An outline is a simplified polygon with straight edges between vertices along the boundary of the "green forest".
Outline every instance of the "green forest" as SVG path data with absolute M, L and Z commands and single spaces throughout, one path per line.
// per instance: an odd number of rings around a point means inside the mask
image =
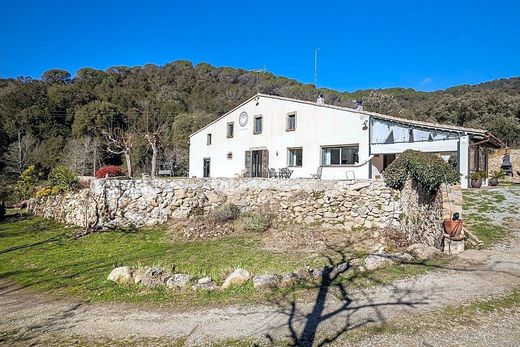
M 365 110 L 383 113 L 394 116 L 487 129 L 510 146 L 520 146 L 520 78 L 501 79 L 476 85 L 464 85 L 433 92 L 420 92 L 412 89 L 398 88 L 344 92 L 321 88 L 269 73 L 200 64 L 194 66 L 190 61 L 175 61 L 164 66 L 148 65 L 137 67 L 115 66 L 102 71 L 91 68 L 82 68 L 72 77 L 70 72 L 57 69 L 46 71 L 39 80 L 22 77 L 15 79 L 0 79 L 0 177 L 4 186 L 17 179 L 27 167 L 34 165 L 43 173 L 60 164 L 68 167 L 78 175 L 92 175 L 99 166 L 110 164 L 123 165 L 127 174 L 136 175 L 153 172 L 156 166 L 171 162 L 176 175 L 187 175 L 188 135 L 258 92 L 314 101 L 319 93 L 323 94 L 327 104 L 351 106 L 354 99 L 363 100 Z

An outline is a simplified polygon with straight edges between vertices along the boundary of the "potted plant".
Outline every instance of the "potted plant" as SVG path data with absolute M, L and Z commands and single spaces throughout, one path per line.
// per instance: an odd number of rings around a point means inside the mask
M 450 219 L 447 219 L 443 221 L 443 225 L 445 234 L 451 239 L 453 240 L 457 240 L 461 238 L 462 234 L 463 226 L 463 220 L 459 218 L 461 217 L 459 213 L 454 213 Z
M 488 182 L 490 186 L 497 186 L 499 182 L 499 179 L 503 179 L 506 176 L 504 171 L 501 169 L 499 170 L 494 171 L 491 173 L 491 177 Z
M 480 188 L 482 185 L 482 180 L 486 178 L 487 177 L 487 173 L 484 171 L 476 171 L 478 172 L 473 172 L 468 176 L 471 182 L 471 187 L 474 188 Z

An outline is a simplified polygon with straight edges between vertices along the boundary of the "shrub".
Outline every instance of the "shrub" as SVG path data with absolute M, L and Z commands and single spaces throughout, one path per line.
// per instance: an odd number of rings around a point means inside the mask
M 211 214 L 211 218 L 216 222 L 224 223 L 230 221 L 236 220 L 239 216 L 240 215 L 240 211 L 239 207 L 233 204 L 224 204 L 213 210 Z
M 468 175 L 468 178 L 473 181 L 479 181 L 487 178 L 487 173 L 484 171 L 475 171 L 477 172 L 473 172 Z
M 76 189 L 79 185 L 79 181 L 74 172 L 67 167 L 62 165 L 57 165 L 59 166 L 54 167 L 49 174 L 49 182 L 55 192 L 56 190 L 60 191 L 70 191 Z
M 460 181 L 460 174 L 448 163 L 441 158 L 434 154 L 411 150 L 406 150 L 394 161 L 388 167 L 384 173 L 384 178 L 387 185 L 395 189 L 401 189 L 408 178 L 411 178 L 418 182 L 425 191 L 429 193 L 435 192 L 442 183 L 455 184 Z
M 106 178 L 108 173 L 108 177 L 116 177 L 123 176 L 123 172 L 120 166 L 110 165 L 108 166 L 104 166 L 97 170 L 96 173 L 96 178 Z
M 243 228 L 245 231 L 260 232 L 267 230 L 271 225 L 272 218 L 271 214 L 263 211 L 257 212 L 251 212 L 244 215 L 243 220 Z
M 499 170 L 492 171 L 491 176 L 491 178 L 498 179 L 502 179 L 506 177 L 505 171 L 501 169 Z
M 33 196 L 35 190 L 36 190 L 38 182 L 42 175 L 36 168 L 33 164 L 23 171 L 19 179 L 16 184 L 15 189 L 15 194 L 19 200 L 26 200 Z

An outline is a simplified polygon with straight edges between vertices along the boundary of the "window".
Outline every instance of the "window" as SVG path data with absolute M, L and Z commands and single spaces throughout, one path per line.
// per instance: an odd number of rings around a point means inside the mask
M 227 122 L 227 138 L 233 138 L 234 136 L 234 124 L 233 122 L 229 122 L 228 124 Z
M 296 128 L 296 113 L 291 113 L 287 115 L 287 122 L 286 131 L 294 131 Z
M 288 166 L 291 167 L 301 167 L 302 165 L 303 152 L 302 148 L 289 148 L 288 151 Z
M 260 115 L 254 117 L 254 134 L 258 134 L 262 133 L 262 116 Z
M 227 155 L 227 159 L 232 159 L 233 157 L 232 152 L 228 152 Z
M 211 145 L 212 143 L 212 134 L 207 134 L 207 145 Z
M 326 147 L 322 147 L 322 166 L 341 165 L 350 165 L 354 164 L 358 162 L 358 156 L 359 146 L 348 146 Z

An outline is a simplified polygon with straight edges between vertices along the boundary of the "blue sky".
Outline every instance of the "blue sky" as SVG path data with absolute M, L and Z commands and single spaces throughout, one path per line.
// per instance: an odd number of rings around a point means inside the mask
M 304 82 L 313 82 L 314 49 L 319 47 L 318 86 L 351 91 L 364 88 L 411 87 L 420 90 L 434 90 L 465 83 L 473 84 L 498 78 L 520 76 L 520 1 L 456 1 L 281 1 L 119 1 L 104 0 L 46 1 L 4 0 L 0 4 L 0 77 L 30 76 L 37 78 L 47 69 L 62 68 L 72 72 L 87 66 L 103 69 L 116 65 L 134 66 L 149 63 L 161 65 L 171 61 L 183 59 L 215 65 L 257 69 L 265 67 L 271 72 Z

